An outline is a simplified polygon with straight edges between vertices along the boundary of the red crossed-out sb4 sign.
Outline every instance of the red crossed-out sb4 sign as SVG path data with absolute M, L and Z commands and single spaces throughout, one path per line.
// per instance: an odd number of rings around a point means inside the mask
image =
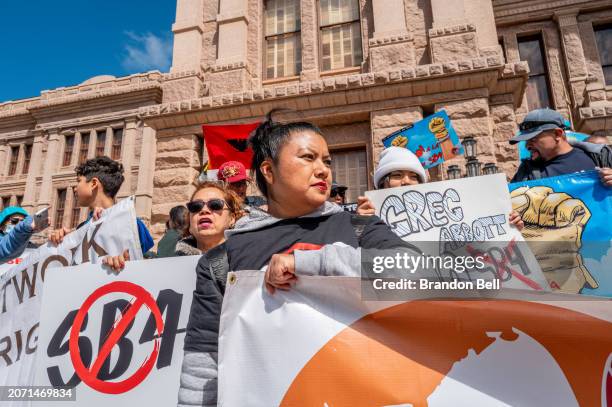
M 163 333 L 164 324 L 160 310 L 151 294 L 141 286 L 126 281 L 120 281 L 107 284 L 95 290 L 85 301 L 77 313 L 71 328 L 69 343 L 70 357 L 76 373 L 83 382 L 97 391 L 109 394 L 119 394 L 129 391 L 140 384 L 148 375 L 155 365 L 160 349 L 160 338 Z M 147 307 L 154 316 L 157 334 L 152 352 L 139 369 L 128 378 L 118 382 L 107 382 L 96 378 L 105 360 L 109 355 L 112 349 L 120 339 L 143 305 Z M 82 361 L 78 341 L 80 331 L 88 311 L 97 300 L 105 295 L 119 292 L 134 296 L 133 302 L 124 312 L 113 328 L 100 349 L 99 354 L 87 368 Z

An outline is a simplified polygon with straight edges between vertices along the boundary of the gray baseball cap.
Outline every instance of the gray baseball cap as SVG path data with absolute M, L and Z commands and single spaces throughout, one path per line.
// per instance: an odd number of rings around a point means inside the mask
M 519 126 L 520 131 L 515 136 L 509 140 L 509 144 L 515 144 L 521 141 L 527 141 L 537 136 L 544 131 L 559 128 L 566 129 L 565 120 L 561 114 L 554 110 L 546 108 L 541 109 L 537 109 L 530 112 L 526 115 L 523 121 Z

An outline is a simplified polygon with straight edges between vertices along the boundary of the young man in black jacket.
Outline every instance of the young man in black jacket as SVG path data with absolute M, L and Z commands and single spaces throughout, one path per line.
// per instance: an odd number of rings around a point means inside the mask
M 550 177 L 588 170 L 598 169 L 603 183 L 608 186 L 612 186 L 612 150 L 609 146 L 605 145 L 582 142 L 568 142 L 564 129 L 564 118 L 557 112 L 550 109 L 537 109 L 528 113 L 520 126 L 520 132 L 510 140 L 510 144 L 515 144 L 521 141 L 527 141 L 527 146 L 533 157 L 522 162 L 511 182 L 518 182 Z

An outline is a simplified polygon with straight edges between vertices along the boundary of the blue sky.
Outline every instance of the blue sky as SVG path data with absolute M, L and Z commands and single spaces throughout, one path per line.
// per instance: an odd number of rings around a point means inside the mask
M 167 72 L 171 64 L 172 44 L 171 26 L 175 18 L 176 0 L 0 0 L 0 102 L 36 96 L 43 90 L 78 84 L 91 77 L 104 74 L 119 76 L 155 69 Z

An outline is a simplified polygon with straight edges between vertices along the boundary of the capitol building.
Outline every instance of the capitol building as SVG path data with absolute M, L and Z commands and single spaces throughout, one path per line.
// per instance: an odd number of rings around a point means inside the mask
M 172 64 L 169 72 L 150 71 L 119 78 L 101 74 L 75 86 L 44 90 L 28 99 L 0 102 L 0 195 L 2 207 L 19 204 L 31 212 L 50 205 L 52 226 L 75 226 L 86 217 L 85 209 L 74 206 L 75 166 L 89 158 L 104 154 L 122 162 L 127 175 L 118 197 L 136 196 L 136 214 L 148 223 L 154 236 L 160 238 L 170 209 L 189 200 L 207 157 L 202 124 L 248 123 L 260 120 L 269 110 L 280 107 L 291 109 L 278 115 L 281 120 L 308 120 L 322 128 L 332 153 L 335 180 L 348 186 L 349 202 L 373 186 L 372 174 L 385 136 L 444 108 L 460 138 L 473 137 L 477 142 L 479 163 L 492 165 L 512 177 L 518 165 L 518 152 L 507 142 L 528 110 L 546 106 L 560 111 L 578 132 L 612 137 L 612 0 L 178 0 L 172 30 L 174 37 Z M 461 156 L 443 164 L 430 173 L 433 180 L 446 179 L 448 165 L 458 165 L 465 173 L 465 159 Z

